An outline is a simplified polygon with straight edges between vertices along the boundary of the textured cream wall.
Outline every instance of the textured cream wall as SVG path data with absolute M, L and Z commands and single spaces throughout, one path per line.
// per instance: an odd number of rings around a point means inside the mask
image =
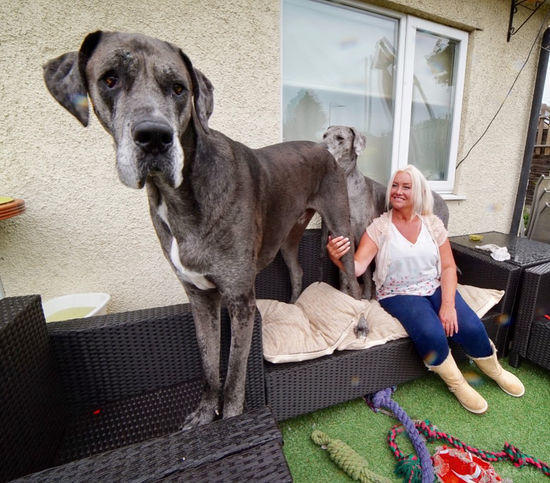
M 111 312 L 177 303 L 187 299 L 162 254 L 149 219 L 145 191 L 133 191 L 121 185 L 115 175 L 113 143 L 94 117 L 86 130 L 52 99 L 43 84 L 41 66 L 46 60 L 71 50 L 77 50 L 85 34 L 98 29 L 136 31 L 168 40 L 180 46 L 215 85 L 215 108 L 211 126 L 254 148 L 280 140 L 280 4 L 278 0 L 158 1 L 112 2 L 41 0 L 32 3 L 10 0 L 0 3 L 0 188 L 0 193 L 26 199 L 27 213 L 0 223 L 0 272 L 7 295 L 39 293 L 47 298 L 61 294 L 86 291 L 106 291 L 112 295 Z M 499 105 L 525 57 L 543 16 L 540 12 L 507 44 L 508 0 L 444 0 L 410 1 L 376 3 L 470 30 L 480 28 L 471 32 L 461 132 L 460 158 L 480 134 Z M 493 229 L 508 231 L 522 158 L 538 52 L 537 48 L 495 124 L 457 172 L 456 192 L 467 197 L 466 201 L 450 202 L 452 234 Z

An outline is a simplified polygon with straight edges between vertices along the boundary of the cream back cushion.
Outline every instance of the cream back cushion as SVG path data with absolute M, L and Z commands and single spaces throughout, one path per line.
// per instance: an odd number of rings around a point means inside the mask
M 257 305 L 262 317 L 263 350 L 265 359 L 274 363 L 293 362 L 316 358 L 330 354 L 336 350 L 355 350 L 364 349 L 403 337 L 407 337 L 407 333 L 397 319 L 388 314 L 376 300 L 357 300 L 322 282 L 309 285 L 300 296 L 294 305 L 272 300 L 257 300 Z M 485 289 L 463 285 L 457 288 L 471 308 L 481 317 L 502 298 L 504 291 Z M 357 338 L 354 331 L 361 316 L 365 318 L 369 332 L 366 338 Z

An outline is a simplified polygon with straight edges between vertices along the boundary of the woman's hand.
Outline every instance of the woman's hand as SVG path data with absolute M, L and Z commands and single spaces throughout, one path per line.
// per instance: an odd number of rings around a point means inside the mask
M 350 250 L 350 240 L 342 236 L 335 237 L 329 236 L 329 240 L 326 246 L 329 256 L 333 262 L 333 263 L 337 264 L 336 262 L 344 255 Z
M 450 337 L 457 333 L 458 333 L 458 326 L 456 310 L 454 305 L 443 303 L 442 302 L 439 313 L 439 317 L 442 323 L 446 336 Z

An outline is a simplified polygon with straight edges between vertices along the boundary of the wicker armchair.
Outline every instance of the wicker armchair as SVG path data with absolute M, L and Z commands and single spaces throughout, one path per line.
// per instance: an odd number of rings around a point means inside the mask
M 271 414 L 265 407 L 264 379 L 259 315 L 256 319 L 246 385 L 246 413 L 239 417 L 220 421 L 189 431 L 178 431 L 185 417 L 197 405 L 201 391 L 202 371 L 189 305 L 182 305 L 46 324 L 38 295 L 0 299 L 0 461 L 0 482 L 27 475 L 24 479 L 46 481 L 87 481 L 189 479 L 217 480 L 258 478 L 263 481 L 290 481 L 290 476 L 281 449 L 282 439 Z M 226 366 L 230 334 L 227 311 L 222 312 L 222 366 Z
M 338 351 L 331 355 L 307 361 L 281 364 L 264 363 L 267 404 L 272 410 L 277 420 L 283 420 L 356 398 L 396 384 L 402 383 L 426 375 L 426 370 L 409 337 L 359 351 Z M 467 253 L 455 253 L 457 264 L 462 273 L 459 277 L 460 283 L 505 290 L 508 294 L 483 319 L 489 335 L 494 341 L 501 355 L 508 343 L 509 326 L 503 322 L 502 313 L 510 313 L 519 277 L 520 268 L 476 257 Z M 322 280 L 335 286 L 339 283 L 337 270 L 331 262 L 320 255 L 321 237 L 320 230 L 306 230 L 300 245 L 299 260 L 304 271 L 303 280 L 304 288 L 313 282 Z M 256 282 L 256 298 L 267 298 L 288 301 L 291 293 L 288 273 L 280 254 L 273 263 L 258 275 Z M 463 358 L 464 354 L 460 348 L 452 347 L 455 358 Z
M 520 292 L 518 312 L 512 347 L 510 355 L 510 364 L 518 368 L 523 357 L 547 369 L 550 369 L 550 320 L 546 317 L 550 316 L 550 262 L 528 268 L 524 271 L 522 284 Z

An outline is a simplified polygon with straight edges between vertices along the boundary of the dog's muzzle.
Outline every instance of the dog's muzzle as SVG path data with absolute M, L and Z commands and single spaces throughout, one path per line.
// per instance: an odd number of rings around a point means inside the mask
M 145 153 L 155 155 L 165 153 L 172 146 L 174 134 L 172 129 L 168 124 L 157 121 L 142 121 L 133 126 L 132 132 L 132 136 L 136 145 L 140 147 Z
M 148 175 L 156 176 L 160 174 L 171 187 L 176 188 L 181 184 L 184 155 L 181 145 L 173 129 L 166 121 L 157 119 L 149 119 L 139 121 L 131 127 L 127 135 L 123 132 L 120 142 L 117 142 L 117 167 L 120 180 L 127 186 L 138 189 L 142 188 Z

